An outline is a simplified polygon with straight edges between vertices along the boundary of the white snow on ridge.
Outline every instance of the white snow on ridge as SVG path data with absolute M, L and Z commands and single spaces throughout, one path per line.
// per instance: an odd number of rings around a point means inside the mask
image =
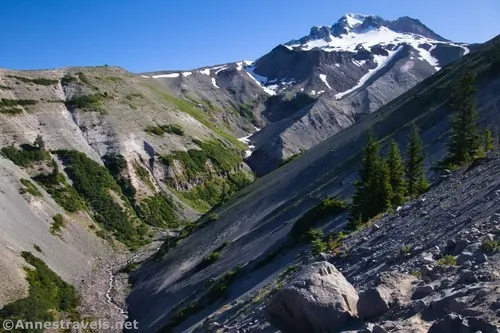
M 339 37 L 335 37 L 331 35 L 327 38 L 323 39 L 313 40 L 301 45 L 297 44 L 288 46 L 292 48 L 300 48 L 301 50 L 308 51 L 316 48 L 320 48 L 328 52 L 336 52 L 340 51 L 357 52 L 358 44 L 368 49 L 376 45 L 386 46 L 390 44 L 399 45 L 403 43 L 409 44 L 415 49 L 419 51 L 421 56 L 421 60 L 427 61 L 437 70 L 439 70 L 439 65 L 437 60 L 427 50 L 418 47 L 422 44 L 429 44 L 435 47 L 440 44 L 461 47 L 465 51 L 464 55 L 469 53 L 469 49 L 464 44 L 460 44 L 449 42 L 438 41 L 433 39 L 410 33 L 398 33 L 386 27 L 371 27 L 363 31 L 351 30 L 348 28 L 358 25 L 362 16 L 358 17 L 353 14 L 347 14 L 348 33 Z
M 346 95 L 358 89 L 364 85 L 369 79 L 381 69 L 385 67 L 400 50 L 402 50 L 401 45 L 397 50 L 393 51 L 389 51 L 389 55 L 387 58 L 386 56 L 374 55 L 374 60 L 377 64 L 377 67 L 368 71 L 368 73 L 363 76 L 359 81 L 357 85 L 343 92 L 339 93 L 335 95 L 335 99 L 339 100 Z
M 460 46 L 464 49 L 464 53 L 463 56 L 464 56 L 470 53 L 470 49 L 467 47 L 463 45 Z
M 418 58 L 421 60 L 426 61 L 438 71 L 442 68 L 440 67 L 439 66 L 439 60 L 432 56 L 431 51 L 435 49 L 437 46 L 435 43 L 427 52 L 427 50 L 420 48 L 418 48 L 419 54 L 420 52 L 421 57 Z
M 204 74 L 209 76 L 210 74 L 210 69 L 206 68 L 208 69 L 206 69 L 199 71 L 201 74 Z
M 146 78 L 152 78 L 150 76 L 142 75 L 141 76 L 141 77 Z
M 220 89 L 221 88 L 217 85 L 216 80 L 215 78 L 211 78 L 212 83 L 216 88 Z
M 152 76 L 152 78 L 176 78 L 180 76 L 180 74 L 178 73 L 172 73 L 168 74 L 164 74 Z
M 227 66 L 223 66 L 219 69 L 217 69 L 217 72 L 216 70 L 215 75 L 218 75 L 218 73 L 228 68 Z
M 275 95 L 276 93 L 276 92 L 266 87 L 262 84 L 251 74 L 247 71 L 248 76 L 254 80 L 256 84 L 258 84 L 267 94 L 271 95 Z
M 328 82 L 327 81 L 327 76 L 324 74 L 320 74 L 319 76 L 320 78 L 331 91 L 332 89 Z
M 192 72 L 184 72 L 183 71 L 182 76 L 186 77 L 192 74 Z

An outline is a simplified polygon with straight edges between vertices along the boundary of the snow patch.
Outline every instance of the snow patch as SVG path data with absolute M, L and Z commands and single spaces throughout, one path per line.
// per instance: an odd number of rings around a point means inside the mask
M 319 76 L 320 78 L 331 91 L 332 89 L 328 82 L 327 81 L 327 76 L 324 74 L 320 74 Z
M 436 71 L 439 71 L 440 70 L 439 63 L 438 59 L 432 56 L 431 51 L 435 49 L 437 46 L 437 44 L 434 44 L 428 51 L 424 49 L 418 49 L 420 56 L 418 59 L 428 62 L 430 65 L 434 67 Z
M 248 145 L 248 150 L 245 151 L 245 158 L 247 158 L 251 156 L 255 148 L 255 146 L 251 144 L 250 140 L 249 139 L 250 137 L 259 131 L 260 131 L 260 129 L 254 126 L 256 132 L 247 136 L 240 138 L 238 138 L 239 141 Z
M 267 94 L 271 95 L 275 95 L 276 93 L 276 92 L 266 87 L 262 84 L 251 74 L 247 71 L 248 76 L 254 80 L 256 84 L 260 86 Z
M 199 71 L 201 74 L 208 75 L 209 77 L 210 73 L 210 69 L 206 68 L 208 69 L 206 69 Z
M 164 74 L 152 76 L 154 78 L 176 78 L 180 76 L 180 74 L 178 73 L 172 73 L 168 74 Z
M 150 76 L 142 75 L 141 76 L 141 77 L 146 78 L 152 78 Z
M 366 74 L 359 80 L 358 84 L 351 88 L 343 92 L 339 93 L 335 95 L 335 99 L 338 100 L 350 93 L 358 89 L 364 85 L 369 79 L 381 69 L 385 67 L 392 59 L 403 47 L 401 46 L 394 51 L 389 51 L 389 57 L 378 55 L 374 55 L 374 60 L 377 65 L 375 69 L 370 69 L 367 74 Z
M 182 76 L 186 77 L 193 74 L 191 73 L 193 72 L 184 72 L 183 71 Z
M 215 78 L 211 78 L 212 83 L 216 88 L 220 89 L 221 88 L 217 85 L 216 80 Z

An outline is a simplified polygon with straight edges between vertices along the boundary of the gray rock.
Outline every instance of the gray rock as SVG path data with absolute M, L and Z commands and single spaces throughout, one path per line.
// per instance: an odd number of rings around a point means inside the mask
M 417 279 L 413 276 L 396 272 L 385 272 L 380 274 L 377 280 L 377 287 L 371 288 L 360 294 L 357 308 L 359 317 L 363 319 L 368 319 L 376 317 L 388 311 L 391 305 L 399 303 L 405 303 L 409 300 L 412 287 L 412 283 Z
M 471 243 L 465 239 L 460 239 L 457 243 L 455 248 L 451 254 L 455 256 L 461 254 L 464 249 Z
M 291 281 L 286 285 L 271 299 L 264 312 L 265 317 L 270 323 L 284 332 L 321 332 L 328 331 L 333 327 L 340 328 L 358 316 L 356 306 L 358 299 L 358 295 L 355 289 L 333 265 L 327 262 L 316 262 L 306 267 Z
M 460 284 L 467 284 L 474 283 L 478 282 L 478 279 L 473 271 L 467 270 L 462 270 L 464 271 L 460 272 L 460 276 L 458 282 Z
M 428 333 L 466 333 L 470 332 L 468 324 L 462 316 L 452 313 L 450 313 L 443 318 L 435 322 L 430 328 Z
M 434 260 L 431 253 L 426 252 L 421 255 L 421 260 L 423 264 L 431 264 L 435 261 Z
M 431 285 L 422 285 L 424 286 L 419 286 L 417 287 L 412 295 L 412 299 L 416 300 L 419 299 L 423 298 L 429 295 L 434 292 L 434 287 Z
M 427 303 L 423 300 L 419 299 L 421 300 L 418 300 L 412 304 L 412 307 L 415 313 L 417 313 L 421 312 L 427 308 Z
M 469 261 L 477 263 L 483 263 L 487 261 L 488 259 L 486 255 L 484 253 L 481 247 L 481 243 L 475 243 L 467 246 L 463 251 L 457 258 L 457 264 L 461 266 L 467 261 Z

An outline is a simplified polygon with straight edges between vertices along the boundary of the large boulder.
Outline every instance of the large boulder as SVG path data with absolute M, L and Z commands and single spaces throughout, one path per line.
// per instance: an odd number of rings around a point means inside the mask
M 479 318 L 471 317 L 465 318 L 455 313 L 451 313 L 433 323 L 428 332 L 429 333 L 473 333 L 477 332 L 488 333 L 496 333 L 500 332 L 500 328 L 494 324 L 488 322 L 483 319 Z
M 413 288 L 413 283 L 417 280 L 414 276 L 397 272 L 384 272 L 380 274 L 375 282 L 376 286 L 367 290 L 360 294 L 357 308 L 359 317 L 363 319 L 369 319 L 379 316 L 388 311 L 392 304 L 403 304 L 408 303 L 411 297 L 411 293 Z
M 355 289 L 333 265 L 324 261 L 314 263 L 304 268 L 271 299 L 264 312 L 266 319 L 274 326 L 278 328 L 284 333 L 315 332 L 336 331 L 357 317 L 356 305 L 358 300 L 358 295 Z

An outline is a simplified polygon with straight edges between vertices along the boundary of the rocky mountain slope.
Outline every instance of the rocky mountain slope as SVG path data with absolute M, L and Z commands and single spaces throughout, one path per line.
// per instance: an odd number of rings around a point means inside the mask
M 22 251 L 33 252 L 64 280 L 77 286 L 99 275 L 106 280 L 97 282 L 107 289 L 108 269 L 125 260 L 127 249 L 135 250 L 158 239 L 167 230 L 176 230 L 195 220 L 212 206 L 230 196 L 253 180 L 253 175 L 243 161 L 247 147 L 230 129 L 233 120 L 239 132 L 252 125 L 243 117 L 224 118 L 225 111 L 212 108 L 208 102 L 175 98 L 171 91 L 159 84 L 118 68 L 104 66 L 92 68 L 68 68 L 56 70 L 32 71 L 0 70 L 0 167 L 2 175 L 0 209 L 0 273 L 7 278 L 0 286 L 0 306 L 26 296 L 28 288 L 23 267 L 27 266 L 21 255 Z M 98 290 L 100 300 L 108 307 L 104 291 Z
M 449 63 L 468 53 L 477 46 L 451 42 L 436 34 L 418 20 L 405 17 L 390 22 L 378 17 L 348 13 L 331 26 L 313 27 L 309 35 L 278 46 L 254 62 L 246 61 L 187 71 L 177 71 L 146 73 L 145 76 L 158 80 L 181 96 L 186 93 L 194 94 L 200 99 L 205 99 L 222 108 L 234 109 L 242 115 L 247 115 L 260 130 L 248 139 L 254 147 L 254 152 L 246 161 L 259 176 L 274 169 L 290 156 L 310 148 L 334 134 L 352 125 L 362 117 L 374 111 L 408 90 Z
M 386 105 L 377 112 L 368 115 L 347 129 L 338 133 L 270 174 L 259 179 L 217 210 L 217 221 L 205 218 L 200 221 L 202 226 L 186 239 L 165 244 L 154 260 L 146 263 L 132 275 L 133 289 L 128 299 L 131 315 L 141 321 L 145 333 L 173 327 L 175 331 L 191 330 L 212 314 L 234 306 L 246 296 L 260 290 L 282 273 L 282 268 L 286 267 L 303 248 L 294 247 L 285 251 L 279 251 L 287 242 L 290 229 L 294 222 L 326 195 L 348 198 L 352 193 L 359 157 L 358 153 L 364 145 L 367 128 L 372 129 L 385 146 L 391 138 L 404 145 L 407 139 L 411 123 L 415 122 L 421 130 L 421 134 L 428 157 L 427 167 L 444 156 L 449 125 L 449 112 L 447 102 L 452 88 L 457 79 L 468 69 L 478 73 L 477 86 L 479 90 L 477 97 L 481 124 L 495 132 L 500 124 L 498 90 L 500 86 L 498 50 L 500 41 L 498 37 L 461 59 L 447 66 L 434 75 Z M 346 222 L 345 215 L 340 215 L 329 221 L 325 227 L 329 229 L 339 228 Z M 207 268 L 201 261 L 215 252 L 220 254 Z M 258 264 L 266 259 L 268 264 Z

